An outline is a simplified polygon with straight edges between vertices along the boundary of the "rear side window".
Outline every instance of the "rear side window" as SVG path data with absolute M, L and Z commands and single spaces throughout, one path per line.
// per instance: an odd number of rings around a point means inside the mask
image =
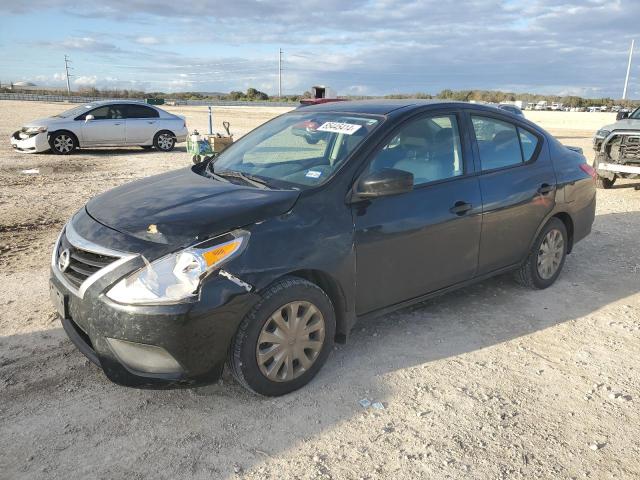
M 520 128 L 518 128 L 524 161 L 526 162 L 532 159 L 538 143 L 538 139 L 535 135 L 528 131 Z
M 159 114 L 158 111 L 152 108 L 141 105 L 127 105 L 127 118 L 158 118 Z
M 472 116 L 472 121 L 479 151 L 482 170 L 486 171 L 521 164 L 532 159 L 538 143 L 538 138 L 533 134 L 510 123 L 488 117 Z

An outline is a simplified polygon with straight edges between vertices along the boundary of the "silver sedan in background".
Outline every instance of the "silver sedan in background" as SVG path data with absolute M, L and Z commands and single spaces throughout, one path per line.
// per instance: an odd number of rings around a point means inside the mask
M 155 148 L 162 151 L 171 151 L 177 142 L 185 142 L 188 132 L 185 118 L 141 102 L 121 101 L 101 101 L 79 106 L 54 116 L 29 122 L 11 136 L 11 144 L 18 152 L 35 153 L 50 150 L 54 153 L 63 155 L 71 153 L 77 148 L 125 146 L 139 145 L 143 148 Z

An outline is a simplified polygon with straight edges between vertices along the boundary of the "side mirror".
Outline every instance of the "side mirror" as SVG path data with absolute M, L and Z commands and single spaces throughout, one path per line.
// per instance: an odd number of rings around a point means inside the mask
M 629 112 L 624 112 L 620 111 L 622 112 L 618 112 L 616 116 L 616 120 L 620 120 L 625 119 L 629 117 Z
M 86 115 L 85 119 L 85 123 L 89 121 L 93 120 L 96 118 L 93 115 L 89 114 L 90 115 Z
M 358 184 L 356 192 L 356 196 L 360 198 L 373 198 L 385 196 L 401 194 L 413 190 L 414 181 L 414 177 L 412 173 L 401 170 L 393 169 L 385 169 L 370 173 L 363 177 Z

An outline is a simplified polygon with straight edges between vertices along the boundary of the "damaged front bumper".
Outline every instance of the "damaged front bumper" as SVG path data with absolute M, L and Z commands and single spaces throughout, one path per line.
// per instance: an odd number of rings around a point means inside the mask
M 20 130 L 13 133 L 10 139 L 11 146 L 17 151 L 25 153 L 37 153 L 46 151 L 50 149 L 50 146 L 47 132 L 31 133 L 27 133 L 22 130 Z
M 113 284 L 143 263 L 139 255 L 126 255 L 114 263 L 115 267 L 99 270 L 76 287 L 59 265 L 60 260 L 58 239 L 52 258 L 50 282 L 50 293 L 68 337 L 90 361 L 102 368 L 108 378 L 117 384 L 142 388 L 191 387 L 215 382 L 221 375 L 231 341 L 242 319 L 259 298 L 248 285 L 228 273 L 210 275 L 203 283 L 198 301 L 168 305 L 123 305 L 110 300 L 105 293 Z M 89 241 L 78 246 L 81 250 L 74 250 L 74 236 L 66 236 L 72 239 L 71 245 L 63 245 L 71 257 L 91 253 L 92 246 Z M 96 246 L 97 253 L 104 254 L 104 248 Z
M 594 138 L 594 148 L 597 152 L 594 166 L 601 177 L 613 179 L 615 176 L 634 177 L 640 174 L 640 131 L 636 130 L 614 130 L 608 134 L 605 138 Z

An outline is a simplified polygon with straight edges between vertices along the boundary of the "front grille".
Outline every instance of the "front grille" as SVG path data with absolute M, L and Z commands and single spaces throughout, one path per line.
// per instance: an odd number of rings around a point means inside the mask
M 66 249 L 69 253 L 69 262 L 68 267 L 61 272 L 69 282 L 77 288 L 90 276 L 119 259 L 118 257 L 103 255 L 79 248 L 71 244 L 68 240 L 65 234 L 63 234 L 56 253 L 57 265 L 60 269 L 60 257 Z
M 635 160 L 640 161 L 640 144 L 634 143 L 636 144 L 626 144 L 622 146 L 621 150 L 621 157 L 628 160 Z

